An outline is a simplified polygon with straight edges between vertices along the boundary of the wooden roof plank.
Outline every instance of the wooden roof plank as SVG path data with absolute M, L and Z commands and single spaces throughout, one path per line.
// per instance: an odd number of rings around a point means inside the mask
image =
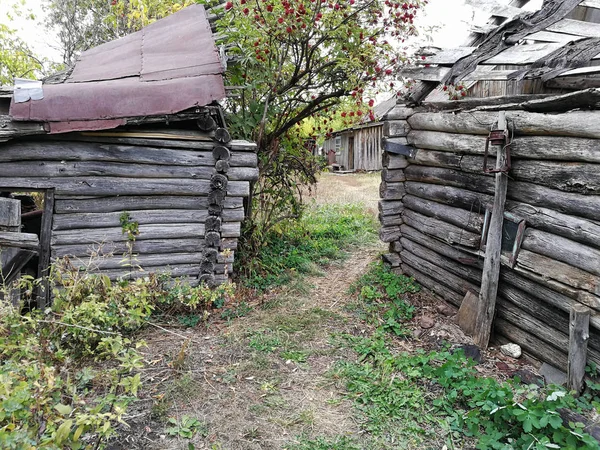
M 502 4 L 495 0 L 465 0 L 465 3 L 470 6 L 488 13 L 493 16 L 508 18 L 511 18 L 523 12 L 520 8 L 515 7 Z
M 441 81 L 444 77 L 451 69 L 444 67 L 407 67 L 409 68 L 404 68 L 399 72 L 402 76 L 422 81 Z
M 534 62 L 562 47 L 562 44 L 554 43 L 547 43 L 545 44 L 517 45 L 513 46 L 493 57 L 484 61 L 483 64 L 488 65 L 512 65 L 529 64 Z
M 600 37 L 600 24 L 569 19 L 563 19 L 547 27 L 547 31 L 551 31 L 561 33 L 566 33 L 586 37 Z
M 439 52 L 432 56 L 426 57 L 427 58 L 419 62 L 422 64 L 430 64 L 449 65 L 453 64 L 460 59 L 471 54 L 477 47 L 458 47 L 460 48 L 449 49 L 445 49 Z
M 593 8 L 600 9 L 600 0 L 585 0 L 580 3 L 580 6 L 591 8 Z
M 593 66 L 589 67 L 583 67 L 574 69 L 563 73 L 558 76 L 560 77 L 564 77 L 580 75 L 584 75 L 591 74 L 600 73 L 600 66 Z
M 540 31 L 527 36 L 526 39 L 531 40 L 541 41 L 543 42 L 566 43 L 579 40 L 584 39 L 584 37 L 570 34 L 561 33 L 557 33 L 549 31 Z

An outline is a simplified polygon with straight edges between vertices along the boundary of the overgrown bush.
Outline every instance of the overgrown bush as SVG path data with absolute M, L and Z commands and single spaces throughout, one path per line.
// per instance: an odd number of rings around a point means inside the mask
M 61 260 L 53 269 L 51 278 L 55 303 L 44 311 L 35 310 L 22 314 L 20 308 L 6 302 L 0 304 L 0 449 L 101 449 L 107 438 L 114 434 L 117 424 L 122 423 L 127 406 L 136 397 L 141 384 L 139 370 L 143 365 L 143 356 L 137 351 L 144 342 L 136 342 L 135 333 L 147 323 L 153 313 L 188 310 L 206 310 L 233 294 L 233 286 L 227 285 L 213 291 L 203 286 L 194 287 L 178 280 L 172 285 L 169 278 L 150 275 L 132 281 L 124 280 L 114 282 L 104 275 L 94 275 L 76 268 L 67 260 Z M 25 277 L 21 282 L 24 291 L 32 291 L 34 280 Z

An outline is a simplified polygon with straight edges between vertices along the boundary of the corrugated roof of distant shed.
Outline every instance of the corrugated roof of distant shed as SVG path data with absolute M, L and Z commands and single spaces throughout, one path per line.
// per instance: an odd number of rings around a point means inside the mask
M 222 76 L 224 70 L 203 5 L 193 5 L 154 23 L 135 33 L 88 50 L 79 57 L 71 75 L 61 84 L 43 84 L 44 99 L 19 103 L 12 102 L 10 113 L 13 120 L 46 122 L 50 133 L 87 130 L 109 129 L 126 123 L 124 117 L 155 116 L 175 113 L 197 106 L 204 106 L 226 97 Z

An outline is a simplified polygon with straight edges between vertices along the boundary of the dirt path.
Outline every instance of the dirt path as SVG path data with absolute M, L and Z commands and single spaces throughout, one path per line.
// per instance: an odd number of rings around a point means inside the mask
M 352 405 L 344 399 L 329 371 L 341 359 L 352 357 L 347 350 L 333 344 L 331 337 L 337 333 L 358 333 L 348 308 L 348 288 L 384 249 L 383 244 L 377 244 L 370 248 L 357 249 L 343 262 L 327 268 L 324 276 L 309 277 L 298 284 L 265 300 L 246 315 L 228 322 L 218 321 L 207 330 L 176 328 L 149 330 L 144 337 L 149 345 L 144 357 L 150 363 L 143 376 L 146 389 L 128 421 L 133 428 L 110 448 L 145 449 L 282 449 L 292 447 L 304 438 L 347 436 L 355 436 L 360 430 L 354 419 Z M 181 423 L 184 415 L 197 420 L 196 433 L 192 439 L 185 438 Z M 172 427 L 174 436 L 168 436 L 168 427 Z M 169 418 L 175 418 L 177 423 L 169 423 Z

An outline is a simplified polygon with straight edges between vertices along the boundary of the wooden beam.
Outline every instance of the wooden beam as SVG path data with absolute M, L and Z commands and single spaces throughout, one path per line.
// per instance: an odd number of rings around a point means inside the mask
M 54 189 L 50 189 L 45 192 L 44 199 L 44 206 L 41 225 L 40 236 L 39 262 L 38 265 L 38 277 L 42 280 L 36 289 L 37 303 L 38 308 L 43 311 L 45 307 L 50 305 L 51 296 L 49 278 L 51 246 L 52 223 L 54 208 L 54 202 L 55 194 Z
M 493 16 L 501 17 L 506 18 L 511 18 L 522 13 L 524 11 L 519 8 L 511 6 L 504 5 L 494 0 L 465 0 L 466 4 L 473 7 L 473 8 L 481 10 L 488 13 Z
M 583 39 L 585 37 L 569 34 L 552 32 L 550 31 L 539 31 L 526 37 L 527 40 L 532 40 L 539 41 L 543 42 L 566 43 Z
M 576 395 L 582 394 L 584 386 L 585 369 L 587 362 L 587 351 L 589 336 L 589 326 L 591 311 L 589 308 L 579 305 L 574 305 L 570 311 L 569 338 L 569 346 L 567 372 L 567 384 L 569 389 L 575 391 Z
M 559 33 L 564 33 L 576 35 L 584 37 L 596 37 L 600 36 L 600 24 L 569 19 L 563 19 L 547 27 L 547 30 Z
M 0 246 L 20 248 L 28 249 L 37 250 L 39 246 L 39 240 L 37 234 L 27 233 L 0 232 Z
M 508 184 L 508 178 L 506 173 L 499 171 L 495 177 L 495 195 L 487 240 L 483 274 L 477 311 L 475 332 L 473 337 L 476 344 L 482 348 L 487 348 L 491 334 L 494 316 L 500 271 L 501 261 L 502 233 L 504 217 L 504 207 L 506 199 Z M 497 155 L 496 170 L 501 170 L 506 164 L 507 153 L 504 144 L 495 145 Z M 498 124 L 496 129 L 504 131 L 508 129 L 505 112 L 501 111 L 498 116 Z
M 491 58 L 485 60 L 485 64 L 502 65 L 516 65 L 531 64 L 561 48 L 564 44 L 556 43 L 546 43 L 542 44 L 515 45 L 507 49 Z

